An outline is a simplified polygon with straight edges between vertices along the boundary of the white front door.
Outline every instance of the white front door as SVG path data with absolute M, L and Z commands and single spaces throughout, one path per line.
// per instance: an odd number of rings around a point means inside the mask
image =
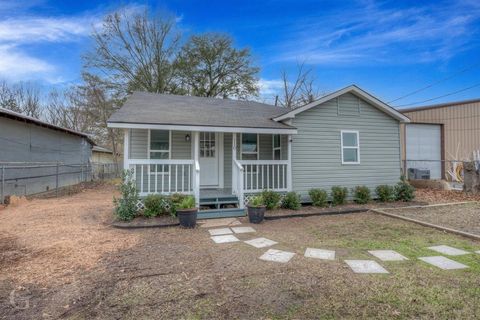
M 200 168 L 200 183 L 202 187 L 219 187 L 219 163 L 220 153 L 221 149 L 219 143 L 219 133 L 211 132 L 200 132 L 199 160 Z

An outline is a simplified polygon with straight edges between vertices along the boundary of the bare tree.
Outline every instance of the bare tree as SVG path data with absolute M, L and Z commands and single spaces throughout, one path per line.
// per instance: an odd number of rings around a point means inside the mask
M 291 79 L 288 73 L 284 70 L 282 71 L 281 78 L 283 83 L 282 94 L 276 100 L 276 104 L 289 108 L 294 108 L 311 102 L 318 98 L 320 95 L 319 91 L 315 84 L 316 78 L 314 77 L 312 68 L 305 68 L 305 63 L 297 64 L 297 70 L 294 79 Z
M 49 94 L 45 108 L 45 112 L 47 121 L 53 124 L 82 132 L 88 132 L 90 129 L 89 120 L 81 105 L 77 105 L 77 102 L 82 101 L 77 96 L 79 92 L 74 88 L 70 88 L 63 91 L 52 90 Z
M 75 101 L 75 105 L 81 109 L 88 125 L 87 132 L 91 133 L 96 138 L 95 141 L 102 145 L 111 147 L 114 155 L 114 162 L 118 164 L 118 150 L 120 150 L 121 130 L 107 127 L 107 121 L 116 109 L 117 110 L 123 101 L 117 92 L 109 83 L 105 82 L 99 77 L 85 72 L 83 76 L 84 83 L 76 88 Z
M 217 97 L 225 98 L 232 97 L 243 99 L 258 95 L 258 82 L 257 75 L 260 69 L 252 65 L 252 60 L 250 50 L 246 48 L 240 50 L 233 47 L 233 41 L 230 36 L 222 34 L 209 33 L 204 35 L 192 36 L 181 50 L 175 65 L 179 76 L 179 82 L 183 84 L 187 94 L 196 96 Z
M 162 15 L 151 16 L 146 10 L 142 13 L 129 13 L 126 9 L 106 16 L 100 29 L 95 29 L 93 33 L 94 51 L 84 56 L 86 67 L 90 73 L 102 74 L 109 85 L 115 86 L 118 91 L 129 92 L 136 90 L 160 93 L 171 93 L 176 91 L 177 87 L 172 65 L 179 46 L 180 36 L 175 29 L 175 19 Z
M 32 84 L 28 84 L 22 83 L 9 86 L 4 80 L 0 85 L 0 107 L 2 107 L 35 118 L 41 118 L 43 113 L 43 107 L 41 101 L 41 97 L 40 90 Z

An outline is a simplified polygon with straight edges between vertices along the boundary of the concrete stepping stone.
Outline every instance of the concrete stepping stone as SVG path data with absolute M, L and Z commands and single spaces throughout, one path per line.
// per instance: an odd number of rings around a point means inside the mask
M 262 238 L 256 238 L 251 240 L 245 241 L 244 242 L 257 248 L 262 248 L 271 246 L 276 244 L 279 243 L 266 238 L 260 237 Z
M 459 249 L 445 245 L 441 245 L 437 246 L 428 247 L 429 250 L 430 249 L 442 254 L 453 256 L 456 256 L 463 255 L 471 253 L 460 249 Z
M 474 252 L 478 253 L 476 254 L 480 254 L 480 250 Z
M 307 248 L 304 254 L 305 257 L 320 259 L 327 260 L 334 260 L 335 258 L 335 251 L 331 250 L 320 249 L 312 248 Z
M 211 238 L 216 244 L 225 243 L 236 242 L 241 241 L 233 235 L 221 235 L 217 236 L 212 236 Z
M 353 271 L 355 273 L 361 273 L 374 274 L 378 273 L 381 274 L 388 274 L 389 272 L 385 269 L 378 263 L 376 261 L 370 260 L 345 260 L 345 261 Z
M 433 256 L 431 257 L 419 257 L 419 259 L 427 263 L 435 266 L 439 268 L 445 270 L 447 270 L 464 269 L 469 267 L 465 265 L 450 259 L 443 256 Z
M 216 229 L 212 229 L 208 230 L 211 236 L 215 236 L 222 235 L 231 234 L 233 233 L 231 229 L 230 231 L 230 228 L 218 228 Z
M 245 233 L 252 233 L 257 231 L 251 227 L 247 227 L 249 226 L 245 227 L 232 227 L 233 232 L 238 233 L 236 234 Z
M 383 261 L 398 261 L 409 260 L 406 257 L 393 250 L 372 250 L 368 252 L 377 258 Z
M 286 263 L 292 259 L 295 254 L 296 253 L 279 250 L 273 249 L 269 249 L 268 251 L 263 254 L 260 258 L 262 260 L 266 261 L 270 261 L 282 263 Z

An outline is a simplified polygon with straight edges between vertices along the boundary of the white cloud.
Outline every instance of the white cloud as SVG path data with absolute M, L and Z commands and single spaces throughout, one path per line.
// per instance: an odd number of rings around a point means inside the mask
M 297 24 L 295 28 L 288 33 L 284 42 L 276 51 L 281 53 L 276 57 L 276 61 L 307 61 L 314 64 L 344 64 L 389 62 L 387 63 L 404 63 L 443 60 L 448 59 L 457 53 L 468 48 L 477 32 L 474 28 L 474 23 L 480 19 L 480 6 L 466 2 L 448 3 L 436 3 L 431 6 L 420 5 L 408 8 L 393 8 L 388 8 L 381 4 L 367 2 L 349 10 L 322 12 L 322 16 L 314 16 L 303 20 Z
M 276 80 L 260 79 L 258 83 L 260 91 L 260 95 L 263 96 L 273 96 L 277 94 L 283 87 L 283 82 L 280 80 Z

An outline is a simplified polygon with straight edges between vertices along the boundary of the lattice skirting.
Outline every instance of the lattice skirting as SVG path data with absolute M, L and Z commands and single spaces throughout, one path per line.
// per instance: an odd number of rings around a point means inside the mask
M 145 199 L 140 199 L 137 201 L 136 208 L 137 206 L 137 211 L 141 211 L 145 209 L 144 200 Z M 162 204 L 164 208 L 168 209 L 169 211 L 170 207 L 170 202 L 168 201 L 162 200 L 163 204 Z
M 247 205 L 251 199 L 261 193 L 247 193 L 249 194 L 244 194 L 244 200 L 243 198 L 244 206 L 248 206 Z M 285 196 L 286 192 L 278 192 L 276 193 L 280 194 L 280 201 L 278 202 L 281 202 Z

